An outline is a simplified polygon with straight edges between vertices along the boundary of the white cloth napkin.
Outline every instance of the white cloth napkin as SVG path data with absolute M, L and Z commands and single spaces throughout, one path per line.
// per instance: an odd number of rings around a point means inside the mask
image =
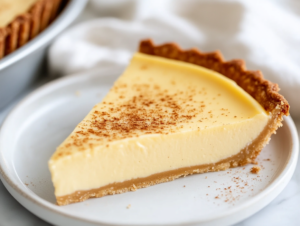
M 91 0 L 82 17 L 84 21 L 63 33 L 52 45 L 49 52 L 49 63 L 52 74 L 63 75 L 90 70 L 99 67 L 110 67 L 116 65 L 126 65 L 137 48 L 139 41 L 146 38 L 151 38 L 158 44 L 166 42 L 177 42 L 184 48 L 198 47 L 202 52 L 220 50 L 227 60 L 238 58 L 244 59 L 249 70 L 261 70 L 266 78 L 279 85 L 282 93 L 287 99 L 291 106 L 291 112 L 294 117 L 300 117 L 300 2 L 296 0 L 280 1 L 263 0 L 257 1 L 218 0 L 214 1 L 208 0 L 201 1 L 191 0 L 165 0 L 155 1 L 115 0 L 111 1 Z

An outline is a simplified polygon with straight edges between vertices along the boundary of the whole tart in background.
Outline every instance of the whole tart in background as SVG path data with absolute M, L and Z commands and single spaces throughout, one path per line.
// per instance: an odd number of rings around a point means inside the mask
M 36 36 L 41 32 L 54 20 L 58 13 L 62 2 L 62 0 L 0 0 L 0 59 L 14 51 L 25 44 Z

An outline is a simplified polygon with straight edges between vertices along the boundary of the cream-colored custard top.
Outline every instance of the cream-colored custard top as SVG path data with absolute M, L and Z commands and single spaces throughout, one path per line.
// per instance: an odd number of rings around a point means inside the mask
M 8 24 L 14 20 L 17 16 L 27 12 L 34 3 L 38 1 L 36 0 L 0 0 L 0 28 L 7 26 Z

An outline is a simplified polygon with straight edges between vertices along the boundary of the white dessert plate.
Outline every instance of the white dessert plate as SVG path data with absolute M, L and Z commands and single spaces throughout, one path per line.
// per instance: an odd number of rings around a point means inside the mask
M 12 111 L 3 124 L 0 135 L 0 171 L 2 181 L 11 194 L 26 208 L 43 219 L 55 225 L 219 225 L 231 225 L 248 217 L 261 209 L 273 200 L 283 189 L 287 184 L 294 172 L 298 157 L 298 136 L 293 122 L 290 117 L 285 117 L 284 126 L 278 130 L 277 134 L 272 136 L 270 144 L 263 150 L 257 160 L 262 170 L 258 175 L 250 173 L 252 165 L 224 171 L 190 176 L 136 191 L 123 194 L 88 200 L 84 202 L 65 206 L 56 206 L 55 201 L 54 190 L 51 180 L 47 162 L 57 146 L 61 143 L 97 102 L 103 98 L 124 68 L 114 67 L 83 74 L 69 76 L 50 83 L 38 89 L 26 98 Z

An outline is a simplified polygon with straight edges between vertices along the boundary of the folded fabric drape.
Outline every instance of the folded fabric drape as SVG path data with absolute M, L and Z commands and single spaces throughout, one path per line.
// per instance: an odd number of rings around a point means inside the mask
M 61 76 L 77 72 L 81 72 L 101 67 L 110 67 L 116 65 L 127 65 L 140 40 L 147 38 L 153 39 L 157 44 L 167 42 L 176 42 L 184 48 L 190 48 L 195 47 L 204 52 L 219 50 L 223 53 L 226 60 L 239 58 L 245 60 L 248 70 L 261 70 L 266 78 L 271 81 L 279 84 L 282 93 L 291 104 L 291 113 L 293 117 L 300 117 L 300 57 L 300 9 L 300 1 L 270 1 L 266 0 L 254 1 L 226 1 L 222 0 L 210 1 L 181 0 L 149 1 L 119 0 L 112 1 L 92 0 L 84 13 L 85 21 L 68 30 L 59 37 L 50 48 L 49 55 L 49 63 L 51 72 Z M 106 16 L 99 18 L 94 17 Z

